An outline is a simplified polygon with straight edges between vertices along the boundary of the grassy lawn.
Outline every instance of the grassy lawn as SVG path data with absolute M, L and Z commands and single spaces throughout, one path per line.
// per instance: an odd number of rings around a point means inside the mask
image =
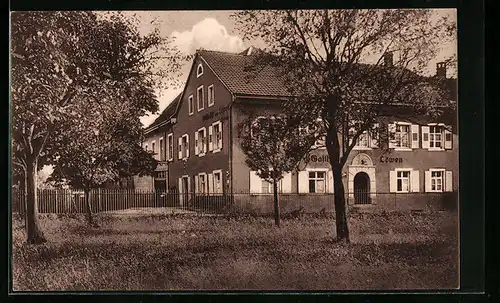
M 40 246 L 27 245 L 22 221 L 18 218 L 13 220 L 13 277 L 13 289 L 17 291 L 40 290 L 277 290 L 309 290 L 432 289 L 454 288 L 458 286 L 458 234 L 456 213 L 408 214 L 393 213 L 389 214 L 350 214 L 351 244 L 333 243 L 334 233 L 333 218 L 319 218 L 307 216 L 297 220 L 284 220 L 281 229 L 273 227 L 273 218 L 259 218 L 247 217 L 235 218 L 188 216 L 97 216 L 100 228 L 88 228 L 82 218 L 63 218 L 52 215 L 41 215 L 41 223 L 49 242 Z

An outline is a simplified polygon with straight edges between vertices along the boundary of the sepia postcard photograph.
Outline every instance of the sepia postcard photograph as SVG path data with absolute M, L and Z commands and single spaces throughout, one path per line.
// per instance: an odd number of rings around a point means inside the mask
M 457 290 L 460 284 L 459 177 L 457 30 L 457 9 L 378 9 L 150 11 L 11 11 L 10 16 L 10 43 L 11 255 L 10 274 L 11 292 L 140 291 L 168 292 L 307 291 L 388 291 Z

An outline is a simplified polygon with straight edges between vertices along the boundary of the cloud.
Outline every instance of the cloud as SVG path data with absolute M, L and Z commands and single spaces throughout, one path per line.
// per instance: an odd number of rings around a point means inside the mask
M 214 50 L 228 52 L 241 52 L 244 48 L 244 44 L 241 38 L 237 36 L 233 36 L 229 35 L 225 27 L 219 23 L 215 18 L 205 18 L 192 27 L 191 31 L 186 31 L 180 32 L 176 31 L 172 32 L 171 37 L 175 38 L 174 43 L 182 53 L 193 54 L 197 49 L 201 48 L 209 50 Z

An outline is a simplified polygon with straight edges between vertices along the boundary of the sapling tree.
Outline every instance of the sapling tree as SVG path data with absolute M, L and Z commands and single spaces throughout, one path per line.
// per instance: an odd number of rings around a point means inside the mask
M 141 116 L 147 111 L 154 112 L 158 110 L 158 104 L 153 89 L 163 84 L 179 70 L 181 57 L 166 39 L 160 36 L 158 30 L 146 35 L 140 35 L 134 20 L 118 14 L 103 15 L 91 12 L 77 12 L 62 11 L 58 12 L 11 12 L 11 58 L 12 142 L 13 164 L 19 167 L 25 173 L 27 205 L 27 242 L 37 244 L 47 241 L 37 221 L 37 190 L 36 173 L 43 162 L 50 164 L 65 134 L 64 124 L 69 121 L 78 121 L 82 118 L 81 103 L 74 100 L 85 100 L 85 107 L 98 108 L 99 104 L 111 99 L 128 100 L 129 104 L 135 104 L 135 115 Z
M 239 130 L 240 147 L 246 156 L 245 162 L 251 170 L 255 171 L 259 177 L 271 183 L 273 187 L 274 209 L 275 226 L 280 226 L 280 213 L 278 189 L 278 183 L 283 179 L 284 175 L 293 171 L 309 151 L 311 146 L 315 139 L 309 132 L 303 132 L 299 131 L 299 125 L 297 120 L 281 115 L 269 114 L 256 118 L 250 116 L 240 123 Z
M 263 66 L 275 66 L 292 97 L 284 103 L 287 114 L 303 121 L 309 121 L 320 118 L 326 133 L 325 143 L 333 173 L 336 234 L 338 240 L 349 241 L 344 186 L 342 180 L 342 170 L 358 138 L 366 131 L 377 131 L 376 122 L 382 117 L 395 115 L 394 108 L 409 108 L 412 115 L 438 116 L 452 105 L 439 77 L 424 77 L 424 70 L 434 58 L 444 43 L 454 38 L 456 24 L 445 16 L 439 16 L 432 10 L 425 9 L 367 10 L 348 9 L 342 10 L 243 11 L 233 14 L 245 39 L 261 39 L 265 45 L 250 68 L 257 74 Z

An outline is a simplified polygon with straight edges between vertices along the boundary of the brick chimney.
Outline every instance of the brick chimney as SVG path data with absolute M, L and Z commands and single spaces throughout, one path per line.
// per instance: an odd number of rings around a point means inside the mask
M 393 54 L 392 52 L 388 52 L 383 55 L 384 62 L 384 66 L 388 67 L 392 67 L 393 65 Z
M 446 62 L 438 62 L 436 65 L 436 76 L 442 78 L 446 78 L 447 69 L 446 64 Z

